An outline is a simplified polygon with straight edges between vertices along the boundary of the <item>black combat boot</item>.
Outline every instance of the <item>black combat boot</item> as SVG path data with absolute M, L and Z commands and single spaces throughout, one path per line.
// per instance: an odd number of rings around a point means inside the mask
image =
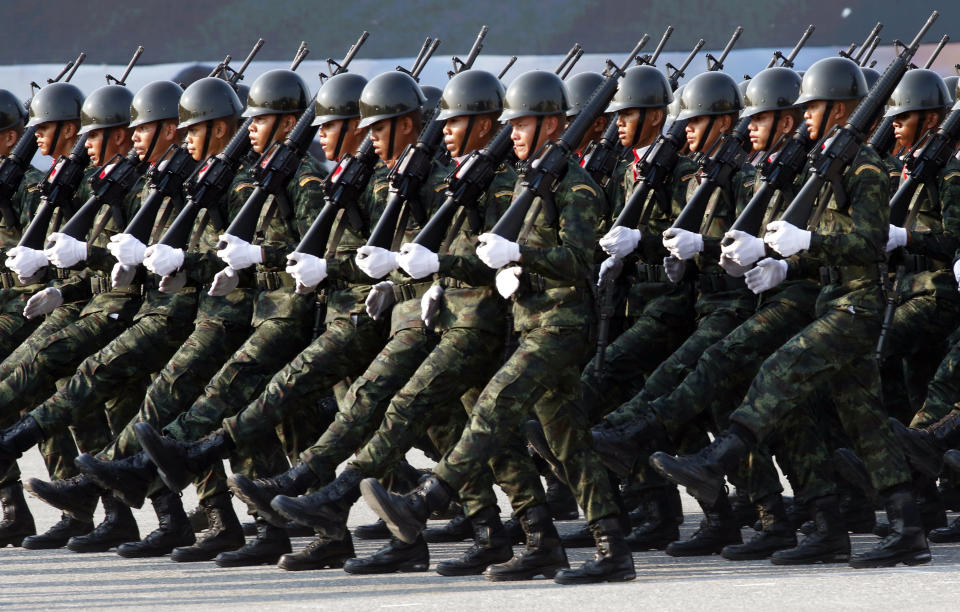
M 949 511 L 960 511 L 960 486 L 957 481 L 958 475 L 955 469 L 949 467 L 952 465 L 960 465 L 960 451 L 948 451 L 943 456 L 944 465 L 948 467 L 941 472 L 939 480 L 938 489 L 945 507 Z M 949 455 L 956 452 L 956 459 L 951 463 Z
M 86 476 L 82 474 L 63 480 L 56 480 L 49 482 L 34 478 L 29 478 L 23 486 L 37 498 L 69 515 L 84 521 L 90 520 L 99 498 L 107 492 L 95 482 Z
M 725 474 L 735 470 L 748 451 L 747 441 L 729 428 L 717 436 L 713 442 L 694 455 L 675 457 L 663 452 L 657 452 L 650 456 L 650 465 L 666 478 L 686 487 L 691 496 L 711 506 L 725 491 L 724 478 Z
M 766 559 L 777 551 L 796 547 L 797 543 L 796 533 L 788 518 L 782 497 L 778 494 L 774 494 L 756 503 L 762 528 L 754 537 L 742 544 L 724 546 L 720 555 L 729 560 L 751 560 Z
M 231 503 L 231 496 L 225 492 L 199 502 L 207 514 L 210 527 L 192 546 L 174 548 L 171 554 L 171 560 L 181 562 L 208 561 L 214 559 L 219 553 L 237 549 L 244 545 L 245 541 L 240 523 Z
M 447 576 L 480 575 L 489 565 L 506 562 L 513 557 L 511 542 L 504 530 L 499 514 L 499 509 L 494 506 L 484 508 L 469 519 L 475 533 L 474 544 L 470 547 L 458 558 L 439 562 L 436 569 L 439 574 Z
M 201 507 L 198 506 L 186 514 L 194 533 L 199 533 L 209 528 L 209 524 L 205 513 Z
M 21 547 L 29 549 L 54 549 L 64 547 L 71 537 L 83 535 L 93 531 L 92 512 L 90 517 L 86 520 L 82 520 L 63 514 L 60 520 L 43 533 L 27 537 L 22 540 Z
M 523 544 L 526 540 L 526 536 L 521 521 L 516 518 L 509 518 L 504 524 L 504 530 L 512 545 L 516 545 Z
M 26 503 L 23 494 L 23 487 L 20 480 L 0 487 L 0 502 L 3 508 L 2 520 L 0 520 L 0 548 L 8 546 L 19 547 L 25 537 L 36 535 L 36 530 L 34 520 Z
M 474 532 L 469 521 L 461 514 L 455 517 L 442 526 L 425 528 L 423 532 L 424 539 L 429 543 L 440 543 L 459 542 L 471 539 Z
M 678 488 L 672 484 L 652 489 L 647 493 L 646 508 L 645 513 L 647 520 L 638 526 L 627 536 L 626 541 L 631 550 L 637 552 L 653 550 L 663 550 L 671 543 L 679 540 L 679 526 L 684 520 L 681 500 Z
M 704 517 L 697 531 L 687 540 L 673 542 L 666 547 L 665 552 L 672 556 L 678 557 L 711 555 L 720 553 L 725 546 L 732 544 L 741 544 L 742 538 L 739 523 L 732 511 L 728 496 L 720 495 L 712 505 L 700 502 L 704 513 Z
M 256 520 L 257 532 L 256 537 L 237 550 L 221 552 L 214 560 L 219 567 L 234 567 L 276 564 L 282 555 L 291 552 L 291 544 L 285 528 L 273 526 L 262 519 Z
M 252 479 L 242 474 L 235 474 L 228 478 L 228 485 L 235 495 L 258 513 L 260 517 L 276 526 L 286 526 L 287 520 L 274 511 L 270 504 L 274 497 L 279 495 L 294 496 L 303 494 L 311 487 L 320 483 L 320 479 L 316 475 L 305 463 L 301 462 L 293 466 L 285 472 L 271 478 Z
M 193 529 L 185 512 L 179 495 L 164 487 L 161 491 L 152 495 L 151 500 L 158 519 L 158 528 L 150 533 L 143 539 L 137 542 L 130 542 L 119 546 L 117 552 L 121 556 L 127 558 L 136 558 L 159 557 L 169 554 L 174 548 L 191 546 L 196 540 Z
M 850 566 L 856 568 L 891 567 L 901 562 L 908 566 L 930 563 L 931 557 L 920 514 L 913 500 L 913 495 L 908 486 L 893 487 L 886 494 L 886 510 L 890 526 L 891 532 L 879 545 L 868 551 L 854 555 L 850 560 Z
M 390 531 L 386 524 L 381 518 L 373 523 L 358 526 L 353 529 L 353 535 L 359 539 L 364 540 L 370 540 L 389 539 L 391 535 Z
M 960 471 L 960 450 L 954 449 L 944 452 L 943 459 L 944 465 L 954 471 Z
M 548 473 L 544 475 L 547 484 L 546 491 L 546 498 L 548 507 L 554 520 L 575 520 L 579 518 L 579 508 L 575 497 L 569 486 L 562 482 L 552 473 Z
M 282 569 L 290 571 L 299 571 L 332 568 L 342 568 L 346 561 L 356 556 L 351 535 L 348 530 L 342 539 L 332 539 L 319 535 L 305 547 L 296 553 L 288 553 L 281 556 L 277 565 Z
M 105 515 L 103 520 L 94 530 L 87 534 L 70 538 L 66 544 L 67 548 L 77 553 L 106 552 L 112 548 L 128 542 L 136 542 L 140 540 L 139 530 L 130 508 L 113 496 L 108 494 L 101 497 Z
M 540 575 L 552 579 L 560 569 L 569 568 L 569 563 L 550 515 L 550 511 L 544 504 L 527 509 L 520 518 L 526 537 L 526 545 L 523 550 L 504 563 L 490 565 L 484 572 L 484 576 L 491 581 L 509 581 L 528 580 Z
M 605 582 L 618 582 L 632 580 L 636 578 L 632 554 L 625 541 L 618 518 L 605 518 L 593 522 L 589 525 L 596 539 L 597 552 L 578 569 L 560 569 L 553 580 L 560 584 L 581 584 Z
M 628 477 L 635 473 L 636 463 L 654 451 L 671 450 L 673 446 L 665 429 L 654 411 L 647 409 L 635 420 L 626 425 L 614 426 L 605 421 L 592 428 L 593 447 L 606 467 L 621 477 Z
M 426 541 L 419 534 L 413 542 L 408 544 L 394 537 L 385 545 L 369 557 L 359 558 L 352 558 L 344 562 L 343 568 L 345 572 L 353 574 L 375 574 L 405 572 L 422 572 L 427 571 L 429 564 L 429 553 Z
M 33 416 L 26 415 L 18 422 L 0 433 L 0 474 L 6 473 L 18 458 L 25 452 L 44 439 L 45 435 Z
M 795 548 L 778 551 L 771 555 L 771 563 L 778 565 L 803 565 L 819 563 L 842 563 L 850 560 L 850 539 L 840 514 L 838 497 L 832 495 L 816 499 L 811 504 L 814 517 L 815 530 L 801 540 Z
M 564 548 L 589 548 L 595 546 L 595 542 L 591 531 L 588 524 L 584 524 L 574 530 L 561 535 L 561 543 Z
M 143 449 L 157 468 L 159 476 L 171 490 L 180 491 L 188 485 L 196 475 L 202 474 L 219 460 L 226 459 L 236 446 L 225 429 L 219 429 L 194 442 L 182 442 L 168 436 L 162 436 L 149 423 L 141 422 L 134 425 L 134 431 Z
M 422 482 L 416 489 L 405 495 L 399 495 L 388 492 L 375 478 L 367 478 L 360 483 L 360 488 L 365 500 L 374 512 L 384 520 L 393 535 L 403 541 L 411 544 L 419 538 L 428 518 L 433 511 L 446 506 L 454 495 L 447 484 L 434 475 Z
M 75 458 L 74 463 L 81 472 L 95 481 L 102 487 L 111 491 L 122 501 L 131 507 L 138 508 L 142 507 L 151 484 L 157 476 L 157 468 L 145 453 L 141 451 L 128 457 L 111 461 L 102 460 L 92 455 L 84 453 Z
M 347 532 L 346 524 L 350 508 L 360 497 L 360 482 L 365 478 L 361 470 L 347 468 L 337 478 L 319 491 L 312 494 L 293 497 L 279 495 L 270 503 L 275 512 L 297 523 L 310 526 L 319 534 L 331 539 L 341 540 Z
M 735 492 L 729 496 L 732 511 L 735 516 L 738 523 L 741 527 L 752 527 L 760 520 L 759 513 L 756 505 L 750 501 L 747 495 L 738 488 Z
M 929 477 L 934 478 L 939 476 L 945 452 L 950 449 L 960 445 L 960 410 L 955 410 L 927 428 L 921 429 L 907 427 L 894 418 L 889 419 L 892 430 L 902 445 L 907 460 L 914 469 Z

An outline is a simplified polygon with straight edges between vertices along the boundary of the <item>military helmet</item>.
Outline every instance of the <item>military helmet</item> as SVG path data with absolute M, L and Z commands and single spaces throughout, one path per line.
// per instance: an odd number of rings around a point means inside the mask
M 78 134 L 84 134 L 93 130 L 128 125 L 130 121 L 131 104 L 134 96 L 133 92 L 127 87 L 119 85 L 106 85 L 95 90 L 85 99 L 81 111 L 81 128 Z
M 359 102 L 361 120 L 359 124 L 359 128 L 366 128 L 381 120 L 397 117 L 421 109 L 427 99 L 416 80 L 408 74 L 398 71 L 392 71 L 378 75 L 370 80 L 362 90 Z
M 238 117 L 243 109 L 243 105 L 232 87 L 227 81 L 214 77 L 205 77 L 193 83 L 184 90 L 179 102 L 179 119 L 178 130 L 206 121 L 217 119 L 226 119 Z
M 176 82 L 164 80 L 159 80 L 150 83 L 139 90 L 133 98 L 130 108 L 130 116 L 131 120 L 129 124 L 131 128 L 155 121 L 174 120 L 178 119 L 179 103 L 183 90 Z
M 880 72 L 872 68 L 863 68 L 861 69 L 866 80 L 868 92 L 874 86 L 881 76 Z
M 444 120 L 460 116 L 467 116 L 501 112 L 503 108 L 505 90 L 501 82 L 494 74 L 481 70 L 472 69 L 461 72 L 453 76 L 444 88 L 440 100 L 437 120 Z
M 681 102 L 682 94 L 685 88 L 685 84 L 679 85 L 675 92 L 673 92 L 674 97 L 670 104 L 667 107 L 667 117 L 676 121 L 681 109 Z
M 951 106 L 956 103 L 958 96 L 958 92 L 960 92 L 960 76 L 952 75 L 943 79 L 950 97 L 950 102 Z
M 312 125 L 319 126 L 334 120 L 356 118 L 360 117 L 359 100 L 363 89 L 367 83 L 367 79 L 360 75 L 346 72 L 335 75 L 322 84 L 318 92 L 315 103 L 315 118 Z
M 26 108 L 22 102 L 11 92 L 4 89 L 0 89 L 0 131 L 4 131 L 22 127 L 27 119 L 27 113 Z
M 269 114 L 280 114 L 301 113 L 308 107 L 310 100 L 310 92 L 304 80 L 296 73 L 287 69 L 275 69 L 264 73 L 255 80 L 250 87 L 247 97 L 246 110 L 242 113 L 242 117 L 254 117 Z
M 84 100 L 84 94 L 74 84 L 57 82 L 48 85 L 39 90 L 31 101 L 29 109 L 29 120 L 26 126 L 32 126 L 51 121 L 68 121 L 79 120 L 81 116 L 81 110 Z
M 673 102 L 674 98 L 668 81 L 661 71 L 651 66 L 644 65 L 632 67 L 626 70 L 620 81 L 611 103 L 607 107 L 607 112 L 614 112 L 631 108 L 657 108 L 667 106 Z
M 797 108 L 796 100 L 800 93 L 801 77 L 792 69 L 781 67 L 773 67 L 761 71 L 755 77 L 748 81 L 744 98 L 745 107 L 741 113 L 743 117 L 752 116 L 763 112 Z
M 603 82 L 604 78 L 600 73 L 589 71 L 585 71 L 577 74 L 567 79 L 565 83 L 567 89 L 569 102 L 569 108 L 566 113 L 568 117 L 574 117 L 579 114 L 592 95 L 599 85 Z
M 680 111 L 676 119 L 683 120 L 699 116 L 710 115 L 714 116 L 739 112 L 743 107 L 743 100 L 737 82 L 727 74 L 715 71 L 702 73 L 696 76 L 687 83 L 680 98 Z
M 741 98 L 745 98 L 747 89 L 751 79 L 747 78 L 738 83 L 738 88 L 741 94 Z
M 910 111 L 933 110 L 944 110 L 950 104 L 951 96 L 943 79 L 935 71 L 924 69 L 914 69 L 906 72 L 891 94 L 884 116 L 891 117 Z
M 542 71 L 529 71 L 518 76 L 514 79 L 506 90 L 504 101 L 504 109 L 499 118 L 501 122 L 520 117 L 531 116 L 546 116 L 560 114 L 564 114 L 569 108 L 567 89 L 561 78 L 552 72 Z
M 796 101 L 798 105 L 805 104 L 812 101 L 825 100 L 832 101 L 839 100 L 862 99 L 869 90 L 866 79 L 860 67 L 853 61 L 844 57 L 829 57 L 817 61 L 805 72 L 802 79 L 800 95 Z

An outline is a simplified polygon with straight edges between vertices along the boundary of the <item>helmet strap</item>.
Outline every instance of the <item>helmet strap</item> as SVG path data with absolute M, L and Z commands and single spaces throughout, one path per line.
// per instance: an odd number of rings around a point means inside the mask
M 471 134 L 473 128 L 475 124 L 476 115 L 469 115 L 468 121 L 462 141 L 457 153 L 455 157 L 461 157 L 465 154 L 465 150 L 468 144 Z
M 834 105 L 834 100 L 827 100 L 825 109 L 822 117 L 819 123 L 818 132 L 818 140 L 822 142 L 826 135 L 825 130 L 829 116 L 833 109 Z
M 52 142 L 50 149 L 51 156 L 55 156 L 58 144 L 62 129 L 63 123 L 62 121 L 57 121 L 56 124 L 53 137 Z
M 338 136 L 337 142 L 334 151 L 334 161 L 339 161 L 343 144 L 349 127 L 349 123 L 350 119 L 343 119 L 341 122 L 341 127 Z
M 390 120 L 390 130 L 388 142 L 387 159 L 394 160 L 395 136 L 397 121 L 398 117 L 392 117 Z
M 106 151 L 108 144 L 108 140 L 111 134 L 112 128 L 108 127 L 103 129 L 101 139 L 100 149 L 99 154 L 99 165 L 103 166 L 106 162 Z
M 154 151 L 159 137 L 159 133 L 162 128 L 162 124 L 161 120 L 156 122 L 156 127 L 144 155 L 144 161 L 149 162 L 153 152 Z
M 774 111 L 772 126 L 770 130 L 765 144 L 764 145 L 764 151 L 770 153 L 775 141 L 775 137 L 779 122 L 782 116 L 782 111 L 778 109 Z
M 213 120 L 205 121 L 206 126 L 203 145 L 201 151 L 201 161 L 205 160 L 207 156 L 212 136 Z
M 629 144 L 629 147 L 635 149 L 643 131 L 645 119 L 646 119 L 648 109 L 646 107 L 642 107 L 638 109 L 639 111 L 639 115 L 636 128 L 632 140 Z
M 537 116 L 536 125 L 531 146 L 533 150 L 531 153 L 531 158 L 535 151 L 538 143 L 542 128 L 544 116 L 540 115 L 542 116 Z
M 272 143 L 275 136 L 278 130 L 279 124 L 283 115 L 276 114 L 278 115 L 274 115 L 274 120 L 269 134 L 266 143 L 265 147 L 265 151 L 269 148 Z
M 717 115 L 710 115 L 707 124 L 706 128 L 698 141 L 697 146 L 697 154 L 704 154 L 703 145 L 710 134 L 713 128 L 716 121 Z

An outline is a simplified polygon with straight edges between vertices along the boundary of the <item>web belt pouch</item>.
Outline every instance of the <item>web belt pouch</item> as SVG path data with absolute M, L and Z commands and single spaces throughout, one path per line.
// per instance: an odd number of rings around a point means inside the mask
M 4 289 L 9 289 L 17 286 L 17 278 L 15 274 L 10 272 L 0 272 L 0 285 Z
M 55 279 L 61 280 L 66 279 L 70 277 L 70 270 L 63 268 L 53 268 L 52 272 Z
M 840 285 L 849 283 L 857 280 L 864 279 L 879 283 L 881 281 L 879 269 L 877 265 L 870 265 L 866 266 L 820 266 L 820 279 L 822 285 L 835 284 Z
M 396 303 L 400 303 L 404 301 L 421 298 L 433 284 L 432 280 L 425 282 L 418 282 L 394 284 L 392 288 Z
M 288 274 L 272 271 L 258 271 L 256 274 L 256 287 L 258 291 L 273 291 L 285 287 L 293 289 L 295 286 L 295 281 Z
M 697 290 L 703 294 L 709 294 L 727 291 L 742 289 L 746 287 L 744 278 L 735 278 L 725 273 L 702 273 L 697 276 L 696 283 Z

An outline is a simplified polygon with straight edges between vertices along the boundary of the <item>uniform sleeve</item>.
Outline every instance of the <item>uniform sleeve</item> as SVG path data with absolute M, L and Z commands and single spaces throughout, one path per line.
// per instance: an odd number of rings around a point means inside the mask
M 560 197 L 558 202 L 559 246 L 550 248 L 520 247 L 521 263 L 525 271 L 540 274 L 546 278 L 574 283 L 590 277 L 595 244 L 597 239 L 598 210 L 602 210 L 604 204 L 596 187 L 583 183 L 574 183 L 565 193 L 557 193 Z
M 907 250 L 913 254 L 924 255 L 943 261 L 951 261 L 955 253 L 960 246 L 960 170 L 954 170 L 945 174 L 939 182 L 939 192 L 942 220 L 942 231 L 909 231 Z
M 287 192 L 288 200 L 294 207 L 293 211 L 297 232 L 297 236 L 288 236 L 286 242 L 281 244 L 271 243 L 261 245 L 263 258 L 263 265 L 268 268 L 283 269 L 286 265 L 286 256 L 294 250 L 316 216 L 323 203 L 323 178 L 319 173 L 312 170 L 301 174 L 288 184 Z

